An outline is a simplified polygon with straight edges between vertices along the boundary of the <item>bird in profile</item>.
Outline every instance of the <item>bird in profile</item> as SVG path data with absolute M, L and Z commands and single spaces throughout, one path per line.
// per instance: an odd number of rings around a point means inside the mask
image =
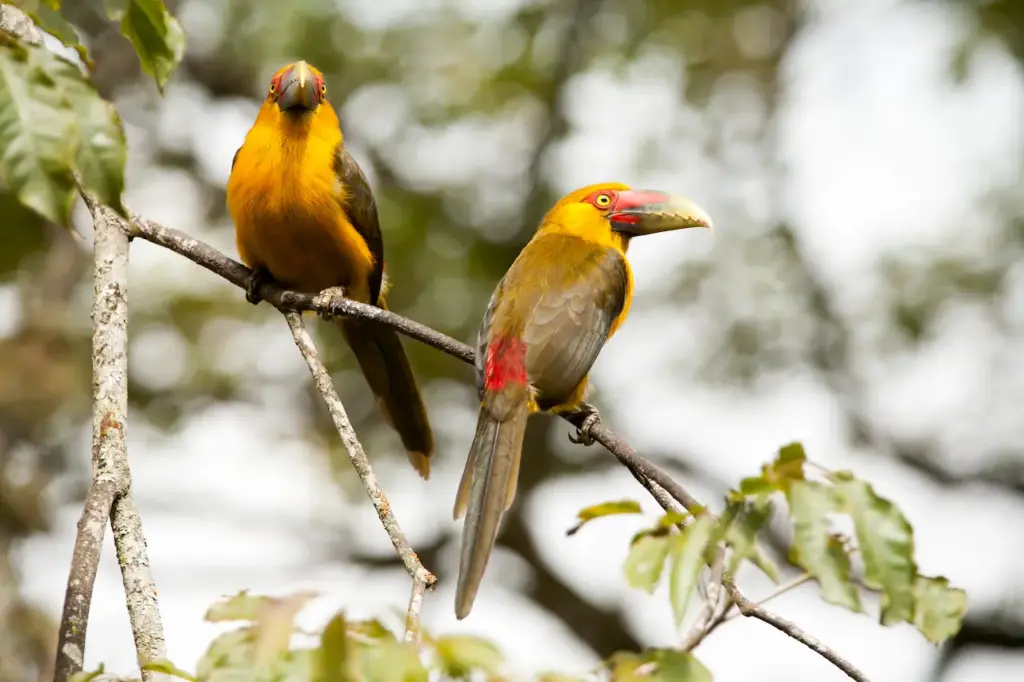
M 555 204 L 494 290 L 477 335 L 475 373 L 480 405 L 477 425 L 455 501 L 454 518 L 465 516 L 455 605 L 456 617 L 462 620 L 470 613 L 504 514 L 511 506 L 515 495 L 527 417 L 534 412 L 579 413 L 584 400 L 590 370 L 602 348 L 628 316 L 634 281 L 625 253 L 632 237 L 695 227 L 712 228 L 711 218 L 692 201 L 657 191 L 640 190 L 618 183 L 589 185 L 568 194 Z M 589 431 L 598 420 L 596 411 L 587 412 L 574 442 L 589 443 Z
M 235 223 L 236 243 L 241 259 L 254 271 L 247 288 L 247 300 L 258 304 L 258 287 L 270 279 L 289 289 L 315 294 L 336 289 L 352 300 L 387 309 L 383 242 L 374 195 L 363 172 L 344 146 L 344 137 L 322 73 L 302 60 L 279 69 L 272 78 L 255 121 L 233 159 L 227 190 L 227 205 Z M 352 317 L 335 320 L 353 353 L 383 415 L 400 436 L 412 466 L 426 480 L 435 442 L 423 401 L 398 333 L 389 328 Z

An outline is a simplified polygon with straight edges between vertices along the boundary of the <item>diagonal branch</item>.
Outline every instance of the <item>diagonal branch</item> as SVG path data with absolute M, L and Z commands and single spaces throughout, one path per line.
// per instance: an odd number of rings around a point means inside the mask
M 129 237 L 124 221 L 83 193 L 94 222 L 94 287 L 92 355 L 93 375 L 93 410 L 92 479 L 79 523 L 62 614 L 55 665 L 55 682 L 64 682 L 83 667 L 89 611 L 106 525 L 110 521 L 126 594 L 126 601 L 139 661 L 143 663 L 166 657 L 166 647 L 140 518 L 133 502 L 126 442 L 128 319 L 127 298 Z M 143 670 L 143 680 L 167 679 L 163 675 Z
M 331 379 L 302 320 L 301 313 L 292 311 L 284 313 L 294 341 L 309 369 L 354 467 L 361 480 L 381 522 L 414 583 L 406 619 L 405 641 L 418 641 L 420 613 L 425 591 L 436 583 L 436 577 L 424 567 L 416 553 L 409 544 L 392 511 L 388 500 L 357 437 Z
M 323 314 L 355 317 L 384 324 L 408 336 L 471 364 L 475 358 L 475 352 L 469 346 L 428 327 L 391 312 L 343 298 L 316 296 L 286 290 L 269 281 L 259 287 L 259 296 L 285 313 L 304 310 L 314 310 Z M 627 442 L 617 436 L 598 421 L 588 431 L 592 439 L 600 443 L 619 460 L 666 511 L 678 511 L 680 504 L 695 515 L 714 516 L 682 486 L 662 469 L 637 453 Z M 174 251 L 244 289 L 250 278 L 250 270 L 212 247 L 182 232 L 137 217 L 132 224 L 132 236 L 141 238 Z M 729 596 L 744 614 L 763 620 L 827 659 L 854 680 L 866 682 L 866 676 L 850 663 L 794 624 L 753 603 L 740 592 L 729 575 L 722 579 Z M 578 413 L 562 416 L 580 429 L 588 411 L 584 410 Z M 289 315 L 289 322 L 295 331 L 294 321 L 299 315 Z M 418 601 L 415 590 L 410 606 Z M 311 363 L 310 368 L 316 378 L 318 373 Z

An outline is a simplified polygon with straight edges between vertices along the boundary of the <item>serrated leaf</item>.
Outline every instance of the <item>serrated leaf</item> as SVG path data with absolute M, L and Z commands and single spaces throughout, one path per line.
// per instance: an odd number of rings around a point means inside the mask
M 704 557 L 705 551 L 712 537 L 716 523 L 709 516 L 700 516 L 681 533 L 671 537 L 670 553 L 672 560 L 672 568 L 670 576 L 670 598 L 677 627 L 681 624 L 705 562 Z
M 144 671 L 158 672 L 194 682 L 195 678 L 187 672 L 179 668 L 167 659 L 158 659 L 145 664 L 140 668 Z
M 321 633 L 320 644 L 317 650 L 317 659 L 313 678 L 314 682 L 347 682 L 350 677 L 347 672 L 348 658 L 348 643 L 347 634 L 348 630 L 344 613 L 338 613 L 328 622 Z
M 837 511 L 834 496 L 828 487 L 812 481 L 796 481 L 789 487 L 788 496 L 791 517 L 794 523 L 793 559 L 818 581 L 822 599 L 830 603 L 842 606 L 856 612 L 862 611 L 857 587 L 850 582 L 850 563 L 844 551 L 838 556 L 830 545 L 832 541 L 831 528 L 827 515 Z
M 161 0 L 105 0 L 104 4 L 108 17 L 119 22 L 122 34 L 130 40 L 145 72 L 152 76 L 161 94 L 166 84 L 183 57 L 185 48 L 185 37 L 179 23 L 168 11 Z
M 915 583 L 915 608 L 914 625 L 929 641 L 938 644 L 956 635 L 962 627 L 962 622 L 967 606 L 966 592 L 959 588 L 950 587 L 949 581 L 943 577 L 929 577 L 917 575 Z
M 439 657 L 442 671 L 447 675 L 454 678 L 468 677 L 473 670 L 481 670 L 489 674 L 496 674 L 504 661 L 503 653 L 491 642 L 478 637 L 453 635 L 439 638 L 435 644 L 435 649 Z
M 742 561 L 747 560 L 756 566 L 775 583 L 778 583 L 778 569 L 774 562 L 757 546 L 756 535 L 767 521 L 771 519 L 775 508 L 769 500 L 752 503 L 733 503 L 729 506 L 735 508 L 735 515 L 731 517 L 725 532 L 724 540 L 732 550 L 727 569 L 730 574 L 734 574 Z M 723 523 L 727 517 L 723 514 Z
M 670 649 L 651 649 L 640 653 L 616 652 L 607 663 L 613 682 L 714 682 L 710 671 L 697 660 L 691 653 Z
M 566 534 L 571 536 L 577 532 L 587 523 L 595 519 L 607 516 L 626 514 L 638 514 L 642 513 L 639 503 L 632 500 L 622 500 L 618 501 L 611 501 L 587 507 L 579 511 L 577 515 L 578 523 L 566 531 Z
M 45 218 L 67 228 L 70 222 L 70 212 L 77 193 L 71 169 L 74 151 L 74 121 L 51 77 L 36 65 L 44 52 L 49 53 L 45 48 L 19 45 L 8 38 L 0 41 L 0 180 L 26 206 Z M 39 58 L 30 60 L 30 55 Z
M 883 625 L 891 625 L 901 621 L 914 622 L 914 585 L 917 569 L 913 554 L 914 546 L 911 525 L 893 503 L 877 495 L 869 484 L 852 476 L 846 471 L 833 476 L 837 498 L 841 504 L 841 509 L 852 518 L 860 552 L 864 565 L 864 583 L 868 588 L 881 590 L 881 621 Z
M 624 564 L 624 572 L 627 583 L 632 587 L 651 593 L 658 584 L 669 549 L 670 535 L 643 535 L 631 547 Z
M 360 647 L 360 666 L 366 682 L 428 682 L 428 672 L 421 662 L 416 648 L 409 644 L 394 642 L 384 642 L 378 645 Z
M 49 51 L 32 51 L 30 55 L 30 63 L 45 71 L 53 80 L 74 120 L 75 141 L 74 166 L 78 172 L 85 190 L 96 197 L 101 203 L 113 209 L 124 218 L 128 216 L 122 202 L 126 158 L 126 143 L 120 119 L 112 105 L 100 97 L 93 85 L 84 78 L 79 68 Z

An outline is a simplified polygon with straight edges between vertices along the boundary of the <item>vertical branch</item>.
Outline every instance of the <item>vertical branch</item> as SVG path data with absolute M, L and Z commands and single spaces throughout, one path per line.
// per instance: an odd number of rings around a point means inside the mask
M 146 544 L 138 514 L 133 503 L 126 443 L 128 320 L 127 294 L 129 241 L 127 227 L 113 212 L 99 205 L 82 193 L 94 220 L 94 285 L 92 354 L 93 398 L 92 478 L 79 524 L 62 614 L 55 665 L 55 682 L 64 682 L 83 667 L 88 619 L 106 523 L 110 519 L 125 589 L 129 615 L 140 663 L 166 657 L 163 629 L 156 604 L 156 591 L 149 573 Z M 167 679 L 162 675 L 143 671 L 143 680 Z
M 381 487 L 349 420 L 346 412 L 327 371 L 303 322 L 300 312 L 287 312 L 285 316 L 292 334 L 293 339 L 313 377 L 316 386 L 329 412 L 354 467 L 376 511 L 381 522 L 402 562 L 413 581 L 413 587 L 406 618 L 406 641 L 418 642 L 420 615 L 424 593 L 436 583 L 436 577 L 424 567 L 418 556 L 409 544 L 391 509 L 386 495 Z

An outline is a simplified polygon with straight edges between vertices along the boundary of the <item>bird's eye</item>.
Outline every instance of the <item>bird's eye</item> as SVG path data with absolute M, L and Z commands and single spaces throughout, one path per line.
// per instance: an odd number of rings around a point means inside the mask
M 272 83 L 269 89 L 269 94 L 273 96 L 276 92 L 276 85 Z
M 326 84 L 325 83 L 321 83 L 320 87 L 320 91 L 321 95 L 326 96 L 327 90 Z
M 606 194 L 600 194 L 595 198 L 595 202 L 596 206 L 603 208 L 610 206 L 611 202 L 610 196 Z

